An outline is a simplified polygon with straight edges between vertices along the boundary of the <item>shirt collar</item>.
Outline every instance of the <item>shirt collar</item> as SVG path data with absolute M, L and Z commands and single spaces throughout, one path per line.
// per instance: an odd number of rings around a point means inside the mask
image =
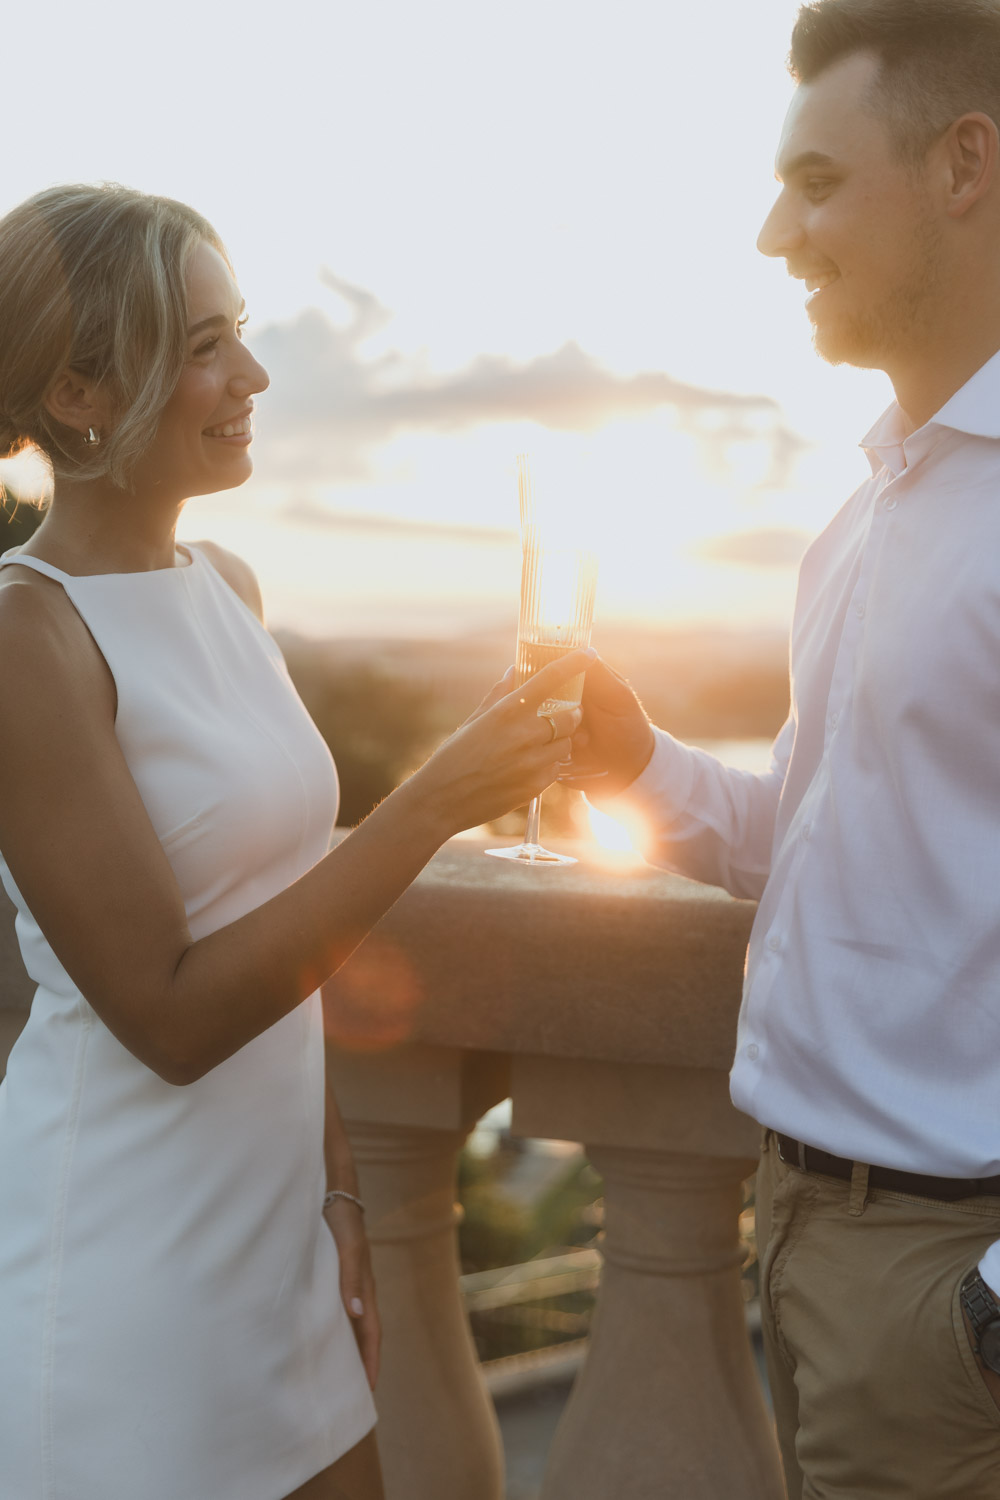
M 942 429 L 990 439 L 1000 439 L 1000 352 L 997 352 L 967 381 L 923 427 L 907 435 L 901 410 L 896 402 L 892 403 L 861 441 L 875 475 L 885 465 L 896 476 L 937 444 Z

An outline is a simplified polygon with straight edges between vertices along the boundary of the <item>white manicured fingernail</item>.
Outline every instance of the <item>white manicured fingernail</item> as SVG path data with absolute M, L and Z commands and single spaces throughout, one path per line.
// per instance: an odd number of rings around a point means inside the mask
M 363 1315 L 364 1309 L 361 1299 L 357 1297 L 353 1297 L 350 1302 L 350 1309 L 353 1315 L 359 1317 Z

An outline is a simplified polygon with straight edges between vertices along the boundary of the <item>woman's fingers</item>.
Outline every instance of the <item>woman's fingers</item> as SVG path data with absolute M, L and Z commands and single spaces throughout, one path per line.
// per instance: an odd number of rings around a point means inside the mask
M 340 1295 L 353 1327 L 369 1385 L 374 1389 L 378 1373 L 381 1332 L 369 1246 L 361 1216 L 356 1206 L 342 1199 L 337 1199 L 323 1214 L 336 1242 L 339 1260 Z
M 542 748 L 543 755 L 537 764 L 537 773 L 533 780 L 531 795 L 537 795 L 553 782 L 562 778 L 567 772 L 571 764 L 572 752 L 572 741 L 568 738 L 561 738 Z
M 374 1296 L 374 1289 L 364 1309 L 364 1313 L 355 1320 L 355 1333 L 370 1389 L 374 1390 L 377 1382 L 380 1361 L 381 1327 Z
M 583 675 L 597 656 L 590 648 L 573 651 L 508 692 L 489 694 L 483 708 L 438 749 L 417 775 L 422 778 L 429 801 L 440 801 L 456 831 L 488 822 L 539 794 L 565 770 L 572 751 L 572 737 L 583 720 L 579 707 L 564 707 L 540 716 L 538 711 L 549 700 L 559 700 L 559 686 Z
M 582 711 L 578 708 L 572 709 L 561 709 L 549 714 L 536 714 L 538 726 L 538 738 L 543 745 L 552 744 L 556 741 L 571 738 L 582 721 Z
M 373 1390 L 377 1379 L 381 1332 L 367 1242 L 352 1245 L 341 1252 L 340 1269 L 340 1286 L 342 1300 L 353 1326 L 369 1385 Z
M 381 1328 L 374 1296 L 374 1288 L 368 1299 L 354 1298 L 349 1308 L 355 1336 L 370 1389 L 374 1390 L 377 1382 L 380 1358 Z M 359 1305 L 363 1309 L 360 1314 L 350 1309 Z
M 524 682 L 517 691 L 519 699 L 537 710 L 547 698 L 558 697 L 557 688 L 586 672 L 591 665 L 598 660 L 598 653 L 592 648 L 588 647 L 572 651 L 562 658 L 549 664 Z

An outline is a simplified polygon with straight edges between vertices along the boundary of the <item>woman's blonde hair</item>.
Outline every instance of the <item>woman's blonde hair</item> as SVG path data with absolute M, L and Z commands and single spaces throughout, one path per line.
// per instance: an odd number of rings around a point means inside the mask
M 107 476 L 119 487 L 129 489 L 131 472 L 154 437 L 162 409 L 176 385 L 187 354 L 186 266 L 196 244 L 206 240 L 231 264 L 219 236 L 203 217 L 180 202 L 111 184 L 56 186 L 32 197 L 0 219 L 0 460 L 35 447 L 48 461 L 55 476 L 89 479 Z M 100 384 L 114 417 L 98 446 L 88 446 L 80 434 L 55 420 L 44 404 L 59 374 L 67 366 Z

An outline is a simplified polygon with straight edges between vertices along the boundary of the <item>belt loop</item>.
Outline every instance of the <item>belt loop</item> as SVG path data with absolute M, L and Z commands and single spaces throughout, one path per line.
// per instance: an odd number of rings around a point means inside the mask
M 854 1161 L 852 1165 L 852 1169 L 848 1208 L 849 1215 L 861 1217 L 866 1207 L 868 1191 L 869 1165 Z

